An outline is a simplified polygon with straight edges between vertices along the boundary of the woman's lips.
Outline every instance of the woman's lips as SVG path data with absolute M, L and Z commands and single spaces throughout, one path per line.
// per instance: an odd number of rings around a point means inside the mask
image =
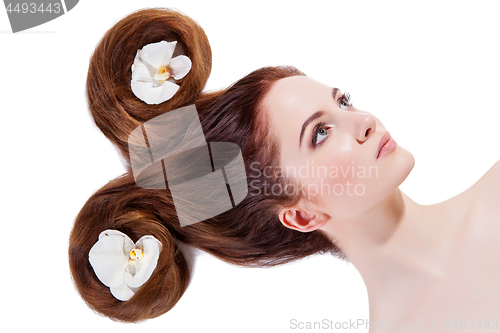
M 378 147 L 378 152 L 377 159 L 378 159 L 388 154 L 393 151 L 396 147 L 397 143 L 393 140 L 388 131 L 386 132 L 385 132 L 380 141 Z

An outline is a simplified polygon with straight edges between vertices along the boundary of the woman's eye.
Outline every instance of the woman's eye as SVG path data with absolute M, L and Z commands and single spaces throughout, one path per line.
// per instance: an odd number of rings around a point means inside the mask
M 344 93 L 339 100 L 339 105 L 342 110 L 346 110 L 352 105 L 351 101 L 351 97 L 349 93 Z
M 330 127 L 326 126 L 324 122 L 319 122 L 315 127 L 313 131 L 312 144 L 313 148 L 315 148 L 323 142 L 329 135 Z M 344 93 L 338 101 L 339 107 L 343 110 L 348 110 L 352 105 L 351 101 L 351 97 L 349 93 Z
M 318 123 L 314 130 L 314 131 L 312 144 L 314 148 L 327 138 L 327 137 L 329 133 L 329 128 L 324 126 L 326 124 L 322 123 Z

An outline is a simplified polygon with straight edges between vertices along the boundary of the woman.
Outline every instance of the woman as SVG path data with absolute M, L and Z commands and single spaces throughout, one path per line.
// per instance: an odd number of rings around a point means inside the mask
M 280 210 L 280 221 L 289 228 L 304 232 L 321 230 L 336 244 L 361 273 L 368 290 L 371 322 L 422 322 L 423 327 L 438 320 L 443 324 L 448 320 L 468 318 L 476 322 L 496 319 L 500 309 L 498 280 L 500 271 L 495 263 L 500 249 L 495 240 L 499 235 L 500 162 L 496 163 L 474 186 L 449 200 L 429 206 L 418 205 L 397 188 L 414 166 L 413 156 L 394 142 L 381 122 L 370 113 L 356 109 L 353 105 L 344 108 L 338 91 L 306 77 L 293 77 L 279 80 L 263 100 L 280 146 L 280 164 L 285 169 L 294 170 L 309 164 L 309 174 L 299 179 L 301 184 L 323 189 L 315 199 Z M 332 166 L 355 171 L 333 178 L 327 174 L 313 175 L 313 166 L 326 170 Z M 348 183 L 360 185 L 363 190 L 348 192 Z M 375 168 L 376 172 L 368 175 L 365 169 Z M 315 117 L 317 110 L 321 110 L 321 116 Z
M 397 189 L 413 167 L 413 156 L 390 140 L 380 121 L 368 113 L 356 109 L 339 90 L 318 83 L 292 67 L 273 67 L 256 70 L 224 91 L 201 94 L 211 68 L 210 48 L 202 29 L 189 18 L 169 10 L 147 10 L 132 14 L 111 28 L 96 49 L 90 65 L 87 86 L 89 105 L 96 123 L 106 136 L 118 146 L 126 160 L 130 161 L 128 138 L 130 133 L 143 123 L 166 112 L 195 103 L 207 142 L 216 141 L 233 142 L 241 148 L 249 181 L 248 196 L 233 209 L 207 220 L 184 227 L 179 225 L 170 191 L 145 189 L 138 187 L 131 172 L 111 182 L 93 195 L 78 215 L 70 240 L 70 263 L 75 282 L 83 298 L 94 309 L 112 318 L 125 321 L 134 321 L 155 317 L 169 310 L 178 300 L 186 288 L 189 276 L 188 267 L 175 241 L 180 241 L 202 249 L 228 262 L 251 266 L 268 266 L 287 262 L 320 252 L 331 252 L 354 263 L 363 276 L 369 292 L 371 321 L 397 321 L 411 319 L 433 319 L 436 313 L 424 298 L 409 302 L 407 298 L 428 293 L 434 297 L 431 303 L 443 306 L 450 295 L 436 294 L 435 289 L 444 292 L 443 284 L 458 289 L 460 281 L 449 279 L 450 275 L 472 264 L 452 265 L 451 251 L 464 246 L 472 220 L 465 221 L 462 216 L 478 217 L 473 204 L 465 204 L 470 196 L 479 201 L 481 196 L 494 200 L 494 168 L 474 187 L 448 202 L 428 207 L 418 206 Z M 126 302 L 116 299 L 98 277 L 89 261 L 89 254 L 103 231 L 111 229 L 125 233 L 135 242 L 145 235 L 153 235 L 162 245 L 157 266 L 149 279 Z M 192 63 L 190 72 L 178 81 L 179 89 L 168 101 L 152 105 L 139 99 L 131 87 L 131 69 L 138 50 L 150 43 L 175 40 Z M 439 313 L 456 317 L 472 313 L 465 307 L 475 299 L 469 298 L 459 306 L 455 300 L 449 313 Z M 481 209 L 482 221 L 494 221 L 492 200 L 486 209 Z M 456 242 L 438 245 L 439 235 L 446 228 Z M 466 215 L 456 210 L 455 205 L 471 213 Z M 498 305 L 488 303 L 487 309 L 498 310 Z M 487 312 L 475 306 L 481 315 Z

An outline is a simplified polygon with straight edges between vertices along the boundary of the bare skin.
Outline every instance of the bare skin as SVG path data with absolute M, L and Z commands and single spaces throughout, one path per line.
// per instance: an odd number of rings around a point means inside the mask
M 417 237 L 424 240 L 421 247 L 406 248 L 394 237 L 384 250 L 389 252 L 377 259 L 378 267 L 366 268 L 362 274 L 368 290 L 370 306 L 370 321 L 375 323 L 390 322 L 394 324 L 405 323 L 409 331 L 464 330 L 464 324 L 468 331 L 484 331 L 485 327 L 479 328 L 488 322 L 490 329 L 500 329 L 500 273 L 499 264 L 500 244 L 498 240 L 500 236 L 500 212 L 498 206 L 500 199 L 500 164 L 498 161 L 476 184 L 456 197 L 435 205 L 425 206 L 418 205 L 402 193 L 406 216 L 419 216 L 418 209 L 426 216 L 421 218 L 408 218 L 408 225 L 413 227 L 405 237 Z M 410 251 L 421 251 L 416 255 Z
M 345 102 L 340 92 L 307 77 L 291 77 L 276 82 L 265 98 L 263 104 L 280 144 L 281 164 L 287 171 L 288 177 L 294 177 L 309 189 L 321 189 L 296 206 L 283 208 L 280 213 L 280 219 L 284 226 L 303 232 L 321 230 L 340 248 L 360 273 L 366 285 L 369 297 L 371 332 L 428 331 L 448 331 L 453 330 L 484 331 L 487 323 L 490 329 L 500 328 L 500 162 L 496 163 L 477 183 L 462 193 L 446 201 L 432 205 L 418 205 L 398 189 L 415 165 L 413 155 L 398 145 L 382 157 L 378 154 L 380 140 L 387 131 L 376 117 Z M 357 172 L 317 173 L 319 167 L 330 169 L 355 170 Z M 302 131 L 304 122 L 318 111 L 323 113 Z M 291 174 L 302 167 L 307 173 Z M 368 175 L 367 170 L 377 170 L 376 174 Z

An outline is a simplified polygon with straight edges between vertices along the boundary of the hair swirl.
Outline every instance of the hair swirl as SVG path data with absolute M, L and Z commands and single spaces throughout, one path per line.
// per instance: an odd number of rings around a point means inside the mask
M 89 108 L 96 124 L 100 129 L 120 150 L 124 157 L 128 160 L 128 152 L 127 141 L 129 133 L 142 123 L 168 111 L 193 103 L 204 87 L 211 71 L 211 49 L 207 38 L 201 27 L 190 18 L 175 11 L 159 9 L 139 10 L 121 20 L 106 33 L 96 48 L 90 61 L 87 79 L 87 95 Z M 130 87 L 131 69 L 137 50 L 148 44 L 163 41 L 178 41 L 176 49 L 190 58 L 192 65 L 190 72 L 178 82 L 180 88 L 171 99 L 158 105 L 150 105 L 146 104 L 134 95 Z

